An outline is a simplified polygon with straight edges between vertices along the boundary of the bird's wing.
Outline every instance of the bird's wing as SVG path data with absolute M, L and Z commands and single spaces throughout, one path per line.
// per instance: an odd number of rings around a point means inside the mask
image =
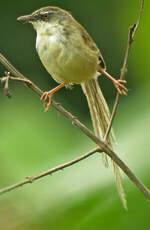
M 106 66 L 104 60 L 100 51 L 96 44 L 86 30 L 80 25 L 79 29 L 80 29 L 81 36 L 83 39 L 83 41 L 86 45 L 91 51 L 92 52 L 96 54 L 94 55 L 97 55 L 99 62 L 100 68 L 105 69 L 106 69 Z

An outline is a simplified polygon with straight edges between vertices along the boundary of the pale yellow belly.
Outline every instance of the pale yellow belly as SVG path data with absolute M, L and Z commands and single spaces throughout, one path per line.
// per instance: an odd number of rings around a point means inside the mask
M 97 69 L 98 64 L 97 57 L 87 52 L 88 51 L 81 48 L 81 49 L 72 45 L 64 45 L 63 43 L 57 42 L 55 38 L 54 37 L 49 39 L 45 38 L 45 41 L 43 38 L 38 41 L 37 48 L 38 53 L 41 60 L 43 64 L 47 70 L 56 81 L 60 83 L 68 83 L 66 84 L 75 83 L 81 83 L 92 78 L 96 75 Z M 40 47 L 39 49 L 39 45 L 40 43 Z

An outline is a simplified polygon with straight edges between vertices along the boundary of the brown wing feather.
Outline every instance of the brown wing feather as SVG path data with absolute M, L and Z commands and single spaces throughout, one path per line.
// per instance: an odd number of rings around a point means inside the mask
M 90 49 L 97 54 L 99 62 L 100 68 L 105 69 L 106 69 L 106 66 L 103 58 L 100 51 L 95 43 L 92 39 L 91 37 L 83 27 L 81 25 L 80 29 L 81 35 L 85 43 L 88 47 Z

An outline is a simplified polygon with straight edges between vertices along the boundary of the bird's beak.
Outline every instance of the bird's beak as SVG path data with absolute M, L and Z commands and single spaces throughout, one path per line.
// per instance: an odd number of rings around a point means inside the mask
M 21 16 L 17 18 L 18 21 L 25 22 L 34 21 L 35 19 L 36 18 L 32 15 L 24 15 L 26 16 Z

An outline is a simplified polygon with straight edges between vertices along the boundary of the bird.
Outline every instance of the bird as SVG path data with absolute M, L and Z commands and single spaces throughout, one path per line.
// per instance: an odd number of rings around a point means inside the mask
M 110 113 L 109 108 L 101 90 L 98 78 L 102 73 L 104 75 L 112 81 L 119 94 L 123 95 L 127 95 L 126 81 L 119 79 L 118 80 L 111 76 L 106 70 L 106 65 L 99 48 L 84 27 L 75 19 L 69 11 L 55 6 L 47 6 L 39 9 L 28 15 L 21 16 L 17 18 L 18 21 L 31 23 L 36 31 L 37 34 L 36 39 L 36 50 L 43 65 L 51 76 L 59 85 L 49 91 L 45 91 L 41 97 L 44 102 L 44 107 L 45 111 L 48 111 L 52 103 L 52 99 L 54 94 L 63 87 L 75 84 L 80 84 L 87 99 L 94 131 L 96 136 L 102 139 L 104 139 L 110 120 Z M 112 161 L 119 193 L 124 207 L 126 208 L 126 199 L 119 168 L 116 163 Z M 113 149 L 112 143 L 115 138 L 112 130 L 107 139 L 107 144 Z M 106 167 L 108 166 L 107 154 L 103 153 L 104 162 Z

